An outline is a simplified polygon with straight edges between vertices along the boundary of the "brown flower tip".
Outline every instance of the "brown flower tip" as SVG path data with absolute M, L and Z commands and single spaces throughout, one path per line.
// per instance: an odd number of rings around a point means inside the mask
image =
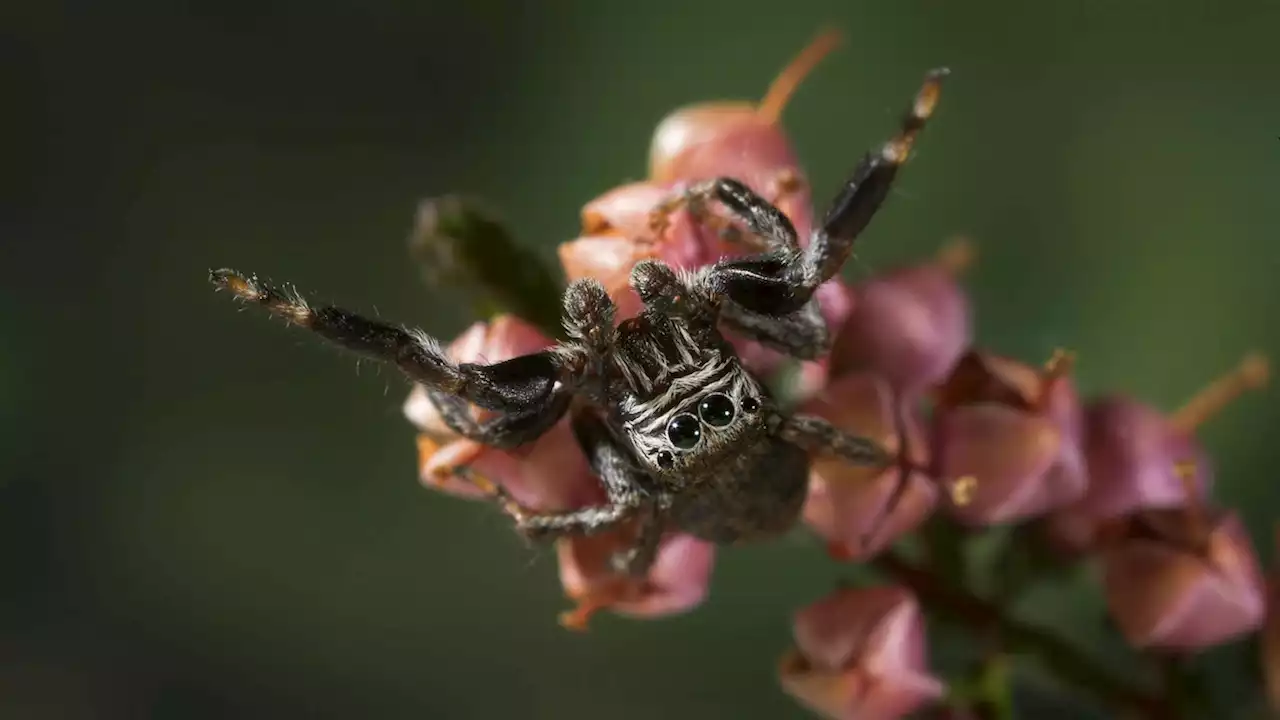
M 795 647 L 781 657 L 778 670 L 782 687 L 802 704 L 822 716 L 834 720 L 891 720 L 903 717 L 941 698 L 945 688 L 928 670 L 923 620 L 917 601 L 910 592 L 897 586 L 840 590 L 796 613 L 793 624 Z
M 1101 397 L 1085 408 L 1085 453 L 1090 481 L 1084 496 L 1050 523 L 1049 531 L 1054 542 L 1069 552 L 1085 552 L 1094 540 L 1094 528 L 1142 509 L 1181 507 L 1201 502 L 1213 484 L 1212 464 L 1194 434 L 1197 427 L 1215 415 L 1241 394 L 1265 385 L 1270 375 L 1266 358 L 1258 354 L 1250 354 L 1234 369 L 1206 386 L 1169 417 L 1148 405 L 1121 395 Z
M 1059 350 L 1042 369 L 997 355 L 970 351 L 957 362 L 945 382 L 937 389 L 934 425 L 934 467 L 940 480 L 952 493 L 952 513 L 963 522 L 974 525 L 1008 522 L 1040 515 L 1073 502 L 1084 493 L 1087 480 L 1082 445 L 1082 416 L 1078 397 L 1069 376 L 1073 355 Z
M 1261 627 L 1265 613 L 1265 587 L 1260 567 L 1244 527 L 1235 514 L 1203 511 L 1196 522 L 1185 508 L 1147 510 L 1131 516 L 1112 530 L 1113 534 L 1102 543 L 1103 582 L 1109 611 L 1126 639 L 1136 647 L 1178 652 L 1192 652 L 1226 642 Z
M 896 462 L 888 468 L 854 467 L 845 462 L 816 459 L 812 467 L 810 485 L 803 516 L 806 524 L 827 542 L 830 555 L 842 560 L 863 560 L 878 553 L 902 535 L 914 530 L 932 513 L 937 503 L 937 485 L 920 469 L 927 466 L 926 444 L 917 405 L 900 403 L 884 378 L 867 373 L 840 377 L 801 407 L 803 411 L 826 419 L 842 430 L 873 439 L 896 456 Z

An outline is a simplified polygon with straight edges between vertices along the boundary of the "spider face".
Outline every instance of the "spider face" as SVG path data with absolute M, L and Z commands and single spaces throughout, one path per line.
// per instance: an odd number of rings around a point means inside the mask
M 701 468 L 728 453 L 735 453 L 763 435 L 764 427 L 762 409 L 765 402 L 764 392 L 756 379 L 732 357 L 719 359 L 696 371 L 672 380 L 667 388 L 647 402 L 637 404 L 636 411 L 622 426 L 637 456 L 659 475 L 670 478 Z

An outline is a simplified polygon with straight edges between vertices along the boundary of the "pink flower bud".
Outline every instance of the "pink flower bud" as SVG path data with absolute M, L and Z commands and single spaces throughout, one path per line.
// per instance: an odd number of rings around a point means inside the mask
M 1063 353 L 1058 353 L 1043 370 L 1003 357 L 972 352 L 962 357 L 938 392 L 935 416 L 934 465 L 940 480 L 953 489 L 954 515 L 969 525 L 1003 523 L 1039 515 L 1077 500 L 1084 493 L 1087 477 L 1081 444 L 1082 424 L 1078 397 L 1068 375 L 1071 360 Z
M 421 431 L 418 438 L 420 480 L 427 486 L 460 496 L 477 498 L 486 494 L 476 484 L 454 474 L 454 468 L 465 467 L 475 475 L 500 485 L 522 506 L 537 510 L 565 510 L 598 503 L 603 499 L 603 493 L 574 437 L 567 418 L 537 440 L 514 450 L 499 450 L 460 437 L 445 425 L 438 411 L 421 386 L 415 386 L 405 403 L 404 414 Z M 531 325 L 512 315 L 500 315 L 487 322 L 474 323 L 447 348 L 448 355 L 457 362 L 499 362 L 549 347 L 553 342 Z M 474 416 L 482 418 L 492 414 L 477 409 Z
M 910 592 L 898 586 L 841 590 L 797 612 L 792 629 L 796 646 L 782 657 L 779 672 L 783 688 L 806 707 L 831 720 L 893 720 L 907 715 L 942 697 L 945 687 L 928 672 L 923 621 L 917 601 Z
M 722 234 L 732 227 L 740 237 L 750 237 L 743 226 L 721 214 L 708 218 L 695 218 L 685 207 L 672 212 L 664 228 L 654 228 L 651 213 L 663 200 L 696 183 L 722 176 L 734 177 L 774 203 L 791 220 L 801 245 L 807 245 L 813 221 L 810 195 L 791 144 L 778 122 L 783 108 L 802 79 L 840 40 L 837 32 L 822 33 L 778 75 L 762 103 L 730 102 L 705 103 L 677 110 L 662 121 L 656 129 L 650 152 L 650 181 L 621 186 L 588 203 L 583 210 L 582 236 L 559 246 L 559 256 L 570 281 L 588 276 L 600 281 L 617 304 L 619 321 L 637 313 L 642 305 L 628 285 L 630 270 L 641 259 L 659 259 L 676 268 L 692 269 L 713 263 L 723 257 L 750 254 L 760 248 L 728 241 Z M 747 366 L 760 375 L 769 376 L 781 368 L 788 358 L 779 351 L 727 334 Z M 852 296 L 838 279 L 823 286 L 816 294 L 820 308 L 830 327 L 838 327 L 852 309 Z M 826 383 L 828 362 L 823 360 L 802 363 L 795 392 L 803 398 Z
M 1137 647 L 1187 653 L 1219 644 L 1261 627 L 1265 613 L 1265 588 L 1261 570 L 1245 530 L 1235 513 L 1210 512 L 1196 504 L 1186 508 L 1149 510 L 1132 515 L 1102 542 L 1101 557 L 1106 598 L 1110 613 L 1128 642 Z
M 837 334 L 830 358 L 833 370 L 838 375 L 861 370 L 874 372 L 887 378 L 896 390 L 905 395 L 918 395 L 928 387 L 942 381 L 971 342 L 971 311 L 967 297 L 955 278 L 972 259 L 972 246 L 968 241 L 960 240 L 949 245 L 931 262 L 888 272 L 854 288 L 857 306 Z
M 649 165 L 651 178 L 656 181 L 709 179 L 718 176 L 734 177 L 760 192 L 775 178 L 779 170 L 791 169 L 799 177 L 799 163 L 791 144 L 779 123 L 784 108 L 806 75 L 840 43 L 840 33 L 829 31 L 819 35 L 778 74 L 760 104 L 744 102 L 707 102 L 679 109 L 660 121 L 651 144 Z M 792 221 L 802 238 L 807 236 L 812 225 L 810 196 L 807 189 L 799 189 L 780 200 L 779 207 Z
M 935 509 L 938 492 L 935 482 L 919 469 L 927 466 L 926 445 L 916 405 L 899 402 L 884 379 L 866 372 L 837 379 L 801 408 L 803 412 L 823 417 L 842 430 L 873 439 L 899 458 L 897 464 L 887 469 L 857 467 L 836 459 L 816 459 L 811 470 L 809 492 L 803 515 L 805 522 L 827 541 L 830 554 L 845 560 L 863 560 L 878 553 L 901 536 L 917 528 Z
M 559 245 L 558 254 L 569 282 L 584 278 L 594 278 L 602 283 L 618 307 L 617 319 L 633 317 L 643 306 L 629 284 L 630 273 L 636 263 L 645 259 L 657 259 L 677 268 L 693 268 L 713 263 L 721 257 L 742 251 L 722 241 L 713 229 L 701 226 L 687 210 L 681 209 L 673 213 L 664 232 L 659 236 L 650 227 L 651 213 L 658 204 L 688 184 L 683 182 L 640 182 L 616 187 L 586 204 L 582 211 L 582 236 Z
M 1194 500 L 1204 499 L 1213 482 L 1212 469 L 1206 454 L 1194 436 L 1195 429 L 1241 393 L 1265 384 L 1269 373 L 1266 359 L 1259 355 L 1248 355 L 1236 370 L 1212 383 L 1169 418 L 1149 406 L 1121 396 L 1104 397 L 1088 405 L 1085 416 L 1085 452 L 1090 479 L 1089 486 L 1079 501 L 1052 518 L 1047 528 L 1051 539 L 1067 553 L 1083 552 L 1091 545 L 1097 525 L 1143 509 L 1177 507 L 1186 503 L 1189 489 Z
M 687 186 L 690 182 L 682 180 L 668 183 L 635 183 L 615 188 L 587 204 L 582 212 L 583 236 L 561 244 L 557 252 L 569 281 L 590 277 L 601 281 L 618 307 L 618 321 L 634 316 L 643 306 L 629 283 L 631 268 L 642 259 L 658 259 L 675 268 L 693 269 L 711 264 L 724 257 L 749 254 L 750 248 L 723 240 L 715 226 L 700 223 L 687 209 L 681 208 L 673 212 L 665 229 L 658 235 L 650 228 L 651 210 L 671 193 Z M 726 333 L 747 367 L 765 377 L 778 370 L 787 359 L 785 355 L 760 343 Z M 815 294 L 821 311 L 829 327 L 838 327 L 852 310 L 853 298 L 846 285 L 838 279 L 824 284 Z M 827 360 L 802 363 L 797 395 L 805 396 L 827 381 Z
M 567 596 L 578 604 L 575 609 L 561 615 L 561 622 L 566 628 L 584 630 L 594 612 L 605 608 L 629 617 L 651 618 L 684 613 L 702 603 L 707 596 L 715 553 L 715 546 L 686 534 L 668 534 L 662 541 L 655 561 L 646 578 L 638 579 L 616 572 L 611 564 L 613 556 L 630 548 L 635 538 L 635 527 L 626 528 L 589 536 L 561 539 L 557 544 L 561 581 Z

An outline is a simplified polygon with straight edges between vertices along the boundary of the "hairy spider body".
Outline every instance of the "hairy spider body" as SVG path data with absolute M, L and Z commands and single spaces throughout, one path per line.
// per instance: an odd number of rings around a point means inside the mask
M 709 541 L 727 543 L 785 530 L 793 524 L 805 496 L 808 454 L 775 436 L 780 412 L 761 381 L 741 364 L 733 348 L 720 334 L 712 314 L 687 318 L 647 311 L 621 324 L 616 335 L 618 350 L 612 355 L 615 372 L 609 379 L 604 405 L 614 437 L 640 464 L 639 472 L 650 480 L 657 496 L 669 498 L 668 518 L 674 527 Z
M 787 414 L 739 359 L 720 331 L 721 325 L 805 359 L 824 353 L 829 336 L 812 294 L 840 271 L 856 239 L 882 203 L 917 134 L 934 109 L 944 68 L 929 73 L 893 140 L 865 155 L 804 248 L 784 213 L 734 178 L 717 178 L 685 189 L 655 207 L 655 225 L 680 206 L 702 215 L 716 202 L 746 227 L 763 250 L 755 255 L 725 259 L 695 272 L 679 272 L 655 260 L 635 265 L 629 281 L 644 305 L 640 314 L 616 324 L 616 306 L 598 281 L 578 280 L 565 290 L 563 316 L 567 339 L 550 349 L 494 364 L 454 363 L 427 334 L 373 320 L 333 306 L 313 307 L 297 294 L 229 269 L 210 272 L 212 283 L 350 350 L 397 365 L 411 380 L 424 386 L 447 426 L 468 439 L 509 449 L 537 439 L 568 414 L 577 439 L 607 494 L 607 504 L 560 513 L 535 513 L 516 504 L 499 488 L 489 488 L 525 534 L 540 538 L 600 532 L 634 520 L 640 528 L 635 546 L 617 561 L 620 570 L 642 576 L 651 567 L 663 532 L 676 529 L 719 544 L 777 535 L 796 525 L 805 497 L 811 457 L 822 452 L 856 464 L 881 465 L 892 461 L 875 442 L 845 433 L 820 418 Z M 477 420 L 472 406 L 492 412 Z M 468 477 L 466 466 L 454 471 Z

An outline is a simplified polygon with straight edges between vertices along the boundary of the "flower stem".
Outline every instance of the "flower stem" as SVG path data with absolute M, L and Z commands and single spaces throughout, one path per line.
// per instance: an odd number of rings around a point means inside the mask
M 564 286 L 564 281 L 533 252 L 516 242 L 507 227 L 479 199 L 451 195 L 425 200 L 421 203 L 413 232 L 409 240 L 411 253 L 429 286 L 446 286 L 467 295 L 483 317 L 512 312 L 554 338 L 561 333 L 560 299 Z
M 943 580 L 933 573 L 891 552 L 886 552 L 872 561 L 874 567 L 914 591 L 925 608 L 963 623 L 972 630 L 998 632 L 1003 645 L 1010 651 L 1030 654 L 1036 657 L 1064 681 L 1076 686 L 1116 711 L 1126 710 L 1140 717 L 1170 719 L 1178 716 L 1158 692 L 1106 671 L 1079 649 L 1050 631 L 1011 617 L 1004 608 Z

